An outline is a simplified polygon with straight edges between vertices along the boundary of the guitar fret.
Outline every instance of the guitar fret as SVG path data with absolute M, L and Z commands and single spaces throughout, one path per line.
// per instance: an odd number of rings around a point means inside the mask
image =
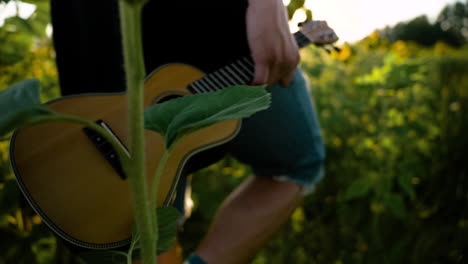
M 210 88 L 208 89 L 212 91 L 215 90 L 213 91 L 220 90 L 216 87 L 215 83 L 214 83 L 208 78 L 211 76 L 207 75 L 203 78 L 201 79 L 204 80 L 209 84 L 208 88 Z M 221 86 L 220 88 L 222 88 Z
M 203 85 L 202 80 L 204 79 L 200 79 L 195 82 L 194 83 L 198 85 L 200 88 L 200 89 L 202 92 L 203 93 L 209 92 L 209 90 L 204 86 Z
M 252 60 L 247 58 L 248 57 L 244 57 L 242 58 L 246 63 L 247 61 L 247 65 L 251 66 L 254 70 L 255 68 L 255 67 Z
M 242 68 L 249 76 L 253 76 L 253 72 L 244 65 L 241 61 L 237 61 L 237 62 Z
M 219 70 L 219 71 L 221 75 L 227 76 L 226 77 L 231 83 L 231 85 L 238 85 L 243 83 L 236 83 L 238 82 L 234 80 L 222 69 Z
M 248 65 L 253 66 L 252 59 L 251 61 L 248 57 L 244 57 L 241 59 L 248 63 Z
M 187 87 L 188 90 L 193 93 L 197 93 L 197 90 L 191 85 L 193 84 L 188 84 Z
M 200 82 L 204 84 L 204 88 L 208 91 L 206 92 L 211 92 L 216 91 L 216 89 L 212 84 L 207 78 L 203 77 L 204 78 L 200 79 Z
M 217 78 L 215 74 L 217 72 L 213 72 L 213 73 L 207 75 L 207 78 L 209 75 L 218 86 L 219 84 L 219 88 L 223 89 L 223 88 L 227 85 L 223 84 L 222 80 L 218 79 L 220 78 Z
M 196 87 L 200 85 L 197 83 L 197 81 L 194 82 L 192 82 L 191 85 L 197 93 L 202 93 L 203 91 L 203 89 L 199 88 Z
M 236 82 L 240 82 L 238 83 L 243 84 L 247 82 L 247 81 L 242 80 L 240 76 L 239 76 L 229 68 L 229 64 L 228 66 L 224 67 L 228 72 L 229 73 L 231 74 L 234 79 L 236 79 Z M 225 72 L 224 69 L 221 69 L 222 72 Z M 227 74 L 226 72 L 225 74 Z
M 247 82 L 249 81 L 249 77 L 246 76 L 243 71 L 236 67 L 236 66 L 234 63 L 230 65 L 234 70 L 235 71 L 239 73 L 240 73 L 240 76 L 241 74 L 244 79 L 245 77 L 245 81 L 243 82 Z M 229 70 L 230 70 L 229 65 L 226 68 Z M 235 73 L 233 74 L 236 76 L 238 76 Z
M 243 71 L 249 74 L 251 73 L 251 70 L 243 63 L 241 62 L 243 61 L 237 61 L 237 62 L 242 68 L 242 70 L 245 70 Z
M 198 79 L 195 83 L 194 81 L 193 83 L 196 88 L 197 86 L 200 91 L 200 93 L 204 93 L 205 91 L 206 90 L 202 88 L 204 87 L 199 83 Z
M 213 75 L 216 75 L 220 82 L 222 82 L 221 86 L 224 87 L 222 88 L 232 85 L 224 79 L 223 76 L 220 75 L 218 71 L 215 72 L 213 72 Z

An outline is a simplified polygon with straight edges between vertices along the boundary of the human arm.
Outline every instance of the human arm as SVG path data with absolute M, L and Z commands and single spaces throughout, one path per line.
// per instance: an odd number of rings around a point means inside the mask
M 298 47 L 290 32 L 286 10 L 281 0 L 249 0 L 249 5 L 246 16 L 247 32 L 248 43 L 251 51 L 251 55 L 255 63 L 255 71 L 252 83 L 254 85 L 268 84 L 268 86 L 272 86 L 278 83 L 285 88 L 292 79 L 296 67 L 300 59 L 298 51 Z

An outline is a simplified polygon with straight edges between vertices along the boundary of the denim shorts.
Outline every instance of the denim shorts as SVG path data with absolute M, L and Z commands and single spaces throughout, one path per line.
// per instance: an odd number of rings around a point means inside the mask
M 272 102 L 269 109 L 259 112 L 249 118 L 243 120 L 241 130 L 237 137 L 228 145 L 228 152 L 242 162 L 250 165 L 256 176 L 274 177 L 279 180 L 291 181 L 303 186 L 305 192 L 309 191 L 323 176 L 323 167 L 325 156 L 325 151 L 321 131 L 312 97 L 308 89 L 307 83 L 300 69 L 297 69 L 293 79 L 288 87 L 284 88 L 278 85 L 271 88 Z
M 208 166 L 207 161 L 212 157 L 223 157 L 226 153 L 231 155 L 240 161 L 250 166 L 257 177 L 270 177 L 280 181 L 288 181 L 296 183 L 301 186 L 303 195 L 311 193 L 316 185 L 324 176 L 324 170 L 325 150 L 321 131 L 311 93 L 301 70 L 297 69 L 293 79 L 289 86 L 285 88 L 278 85 L 268 89 L 272 96 L 272 102 L 270 108 L 255 114 L 249 118 L 243 119 L 240 132 L 233 140 L 226 144 L 201 154 L 201 158 L 196 155 L 194 159 L 196 164 L 204 164 L 199 167 Z M 187 183 L 185 179 L 181 179 L 174 205 L 183 212 L 184 196 L 184 189 Z M 213 158 L 211 163 L 215 162 L 217 158 Z

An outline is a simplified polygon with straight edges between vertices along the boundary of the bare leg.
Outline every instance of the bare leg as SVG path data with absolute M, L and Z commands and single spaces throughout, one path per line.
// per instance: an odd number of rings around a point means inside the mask
M 198 248 L 195 253 L 203 259 L 209 264 L 235 264 L 246 263 L 267 241 L 280 227 L 289 217 L 302 200 L 299 186 L 293 183 L 287 182 L 280 182 L 264 177 L 250 177 L 237 188 L 226 200 L 220 208 L 204 240 Z

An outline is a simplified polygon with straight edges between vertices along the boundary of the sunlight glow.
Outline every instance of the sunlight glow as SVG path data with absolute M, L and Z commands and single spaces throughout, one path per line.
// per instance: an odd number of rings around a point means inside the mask
M 290 22 L 289 25 L 291 32 L 295 32 L 299 30 L 298 25 L 298 23 L 303 22 L 305 21 L 307 17 L 305 11 L 301 9 L 299 9 L 294 13 L 293 17 Z
M 0 26 L 3 26 L 4 22 L 5 19 L 11 16 L 15 16 L 18 11 L 18 16 L 24 19 L 28 18 L 32 15 L 36 8 L 35 5 L 25 3 L 21 3 L 17 5 L 16 4 L 16 3 L 12 1 L 6 4 L 2 3 L 0 5 Z
M 363 38 L 371 33 L 376 29 L 382 29 L 387 25 L 392 26 L 399 22 L 408 20 L 416 17 L 425 14 L 433 21 L 445 5 L 456 2 L 456 0 L 394 0 L 390 1 L 386 0 L 355 0 L 351 1 L 347 0 L 306 0 L 305 6 L 312 11 L 314 20 L 327 20 L 328 24 L 334 29 L 340 38 L 340 42 L 352 42 Z M 292 27 L 299 22 L 294 15 L 292 25 Z

